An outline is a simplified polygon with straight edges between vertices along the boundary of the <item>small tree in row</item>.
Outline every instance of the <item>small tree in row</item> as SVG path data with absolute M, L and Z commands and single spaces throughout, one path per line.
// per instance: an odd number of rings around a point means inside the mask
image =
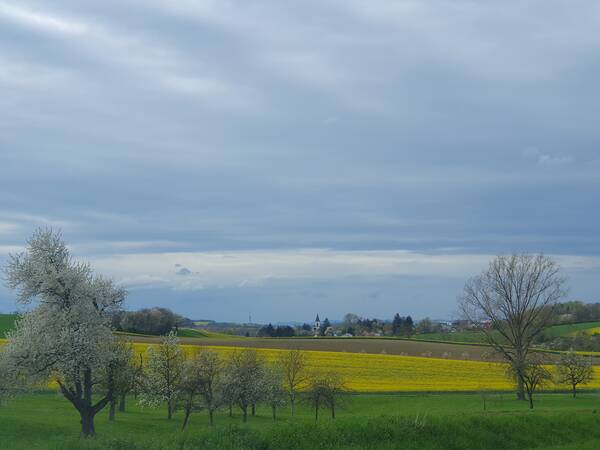
M 330 409 L 331 417 L 335 418 L 336 407 L 341 394 L 345 393 L 347 389 L 343 380 L 336 372 L 328 371 L 326 372 L 319 372 L 313 373 L 310 379 L 307 392 L 307 401 L 315 408 L 315 420 L 318 420 L 320 407 L 326 407 Z
M 560 359 L 556 363 L 556 375 L 553 379 L 552 373 L 549 371 L 550 361 L 541 354 L 533 352 L 524 360 L 521 366 L 517 367 L 515 362 L 509 366 L 508 373 L 510 377 L 514 379 L 518 373 L 522 380 L 525 393 L 531 409 L 534 407 L 533 398 L 535 392 L 549 383 L 553 380 L 557 384 L 566 384 L 570 386 L 574 399 L 576 396 L 577 386 L 587 383 L 593 379 L 593 367 L 590 360 L 578 355 L 574 351 L 570 351 L 561 355 Z
M 222 393 L 220 387 L 223 365 L 217 353 L 207 350 L 202 350 L 196 354 L 194 358 L 185 362 L 183 367 L 181 384 L 180 389 L 180 400 L 178 405 L 184 412 L 183 430 L 187 427 L 190 416 L 193 411 L 206 409 L 208 413 L 210 426 L 214 426 L 214 413 L 222 403 Z
M 305 352 L 295 349 L 294 349 L 281 353 L 277 361 L 277 364 L 281 371 L 286 392 L 290 401 L 291 411 L 291 415 L 294 416 L 296 399 L 300 388 L 306 384 L 307 378 L 307 361 Z
M 577 386 L 588 383 L 593 377 L 593 367 L 591 361 L 577 354 L 573 351 L 571 351 L 562 355 L 557 367 L 558 373 L 557 382 L 571 386 L 572 392 L 572 397 L 576 397 Z
M 170 421 L 175 410 L 177 402 L 181 394 L 181 387 L 183 372 L 183 368 L 185 357 L 176 334 L 171 332 L 164 339 L 161 345 L 155 347 L 149 347 L 147 351 L 147 358 L 145 370 L 142 379 L 142 393 L 139 400 L 141 404 L 149 406 L 157 406 L 163 403 L 167 404 L 167 417 Z

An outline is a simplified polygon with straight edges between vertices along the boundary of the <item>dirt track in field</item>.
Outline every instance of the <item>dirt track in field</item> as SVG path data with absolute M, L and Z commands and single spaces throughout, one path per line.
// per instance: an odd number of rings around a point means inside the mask
M 234 338 L 229 339 L 209 338 L 205 339 L 191 338 L 181 338 L 181 343 L 186 344 L 204 346 L 223 346 L 280 349 L 292 349 L 355 353 L 385 354 L 396 355 L 440 358 L 464 360 L 495 360 L 491 356 L 490 347 L 475 345 L 464 345 L 452 343 L 438 343 L 413 340 L 402 340 L 367 338 L 286 339 Z M 160 338 L 150 337 L 135 337 L 135 342 L 142 342 L 155 343 L 160 342 Z

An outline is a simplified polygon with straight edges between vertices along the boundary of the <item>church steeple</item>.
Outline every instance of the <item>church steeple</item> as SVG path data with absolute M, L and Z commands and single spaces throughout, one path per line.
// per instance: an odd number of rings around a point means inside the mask
M 315 336 L 317 336 L 320 334 L 321 330 L 321 322 L 318 314 L 317 314 L 313 328 L 313 333 L 314 331 Z

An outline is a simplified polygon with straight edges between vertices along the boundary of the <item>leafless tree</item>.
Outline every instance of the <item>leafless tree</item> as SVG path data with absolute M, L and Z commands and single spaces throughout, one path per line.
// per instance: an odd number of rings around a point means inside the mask
M 137 369 L 132 365 L 133 361 L 133 348 L 131 344 L 117 339 L 113 342 L 112 358 L 108 362 L 106 369 L 106 375 L 101 384 L 106 390 L 110 390 L 112 395 L 109 401 L 109 421 L 114 421 L 118 396 L 127 390 L 129 384 L 131 373 Z
M 247 422 L 248 408 L 253 408 L 260 401 L 262 392 L 261 391 L 262 387 L 261 382 L 265 366 L 263 359 L 259 356 L 256 350 L 250 349 L 242 349 L 244 350 L 234 352 L 230 359 L 225 372 L 223 390 L 227 402 L 230 406 L 230 416 L 231 414 L 231 406 L 235 404 L 242 410 L 243 417 L 243 421 Z
M 290 400 L 291 413 L 293 417 L 295 413 L 295 403 L 300 387 L 307 382 L 307 373 L 306 369 L 307 363 L 306 353 L 297 349 L 293 349 L 281 353 L 277 360 L 277 365 L 280 369 L 283 376 L 283 382 L 288 396 Z
M 203 402 L 203 406 L 207 409 L 209 416 L 209 422 L 210 426 L 214 426 L 214 413 L 222 405 L 222 397 L 221 381 L 223 368 L 223 364 L 217 352 L 209 350 L 201 350 L 196 356 L 195 360 L 198 367 L 200 378 L 201 394 Z
M 331 417 L 335 419 L 336 408 L 341 395 L 347 392 L 348 390 L 343 380 L 338 373 L 331 371 L 325 372 L 313 372 L 310 377 L 308 382 L 307 399 L 315 409 L 315 420 L 318 420 L 319 411 L 322 406 L 330 408 Z
M 535 339 L 549 323 L 552 313 L 552 306 L 565 295 L 564 280 L 560 275 L 560 269 L 556 262 L 543 255 L 513 255 L 511 256 L 500 256 L 491 262 L 487 270 L 467 282 L 460 300 L 460 309 L 467 320 L 479 325 L 489 343 L 511 366 L 517 382 L 519 399 L 525 399 L 524 371 L 527 366 L 527 359 Z
M 562 355 L 557 365 L 557 371 L 558 373 L 557 382 L 563 384 L 569 384 L 572 389 L 572 394 L 575 399 L 576 396 L 576 387 L 581 384 L 586 384 L 593 379 L 593 367 L 590 360 L 578 355 L 574 351 L 570 351 Z
M 280 370 L 276 367 L 269 367 L 264 371 L 262 381 L 262 400 L 271 407 L 273 420 L 277 420 L 277 408 L 281 406 L 285 405 L 285 398 L 287 394 L 283 384 L 284 379 Z
M 120 375 L 120 381 L 118 387 L 118 393 L 119 401 L 118 406 L 119 412 L 126 412 L 126 403 L 127 395 L 133 391 L 135 396 L 137 391 L 140 386 L 143 374 L 143 355 L 139 353 L 137 361 L 131 360 L 125 370 Z
M 179 393 L 178 397 L 175 403 L 175 408 L 179 408 L 183 410 L 184 414 L 184 418 L 182 426 L 182 431 L 187 427 L 191 413 L 202 408 L 200 393 L 201 391 L 201 376 L 199 366 L 195 360 L 188 360 L 183 363 L 181 378 L 178 389 Z
M 528 400 L 530 409 L 534 409 L 533 396 L 536 391 L 552 378 L 551 374 L 544 365 L 546 362 L 543 357 L 538 354 L 529 354 L 522 366 L 516 367 L 512 365 L 509 366 L 509 371 L 513 376 L 517 376 L 516 370 L 519 371 Z

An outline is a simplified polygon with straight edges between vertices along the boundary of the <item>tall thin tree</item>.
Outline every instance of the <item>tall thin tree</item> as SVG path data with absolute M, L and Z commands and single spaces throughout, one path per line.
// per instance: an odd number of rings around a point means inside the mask
M 492 261 L 487 269 L 466 283 L 460 302 L 460 307 L 465 318 L 478 325 L 491 346 L 502 355 L 512 367 L 517 383 L 517 394 L 519 399 L 525 399 L 525 391 L 524 378 L 527 367 L 527 359 L 535 339 L 550 322 L 552 315 L 552 306 L 565 295 L 564 284 L 565 280 L 560 274 L 560 268 L 554 260 L 543 255 L 512 255 L 510 256 L 499 256 Z

